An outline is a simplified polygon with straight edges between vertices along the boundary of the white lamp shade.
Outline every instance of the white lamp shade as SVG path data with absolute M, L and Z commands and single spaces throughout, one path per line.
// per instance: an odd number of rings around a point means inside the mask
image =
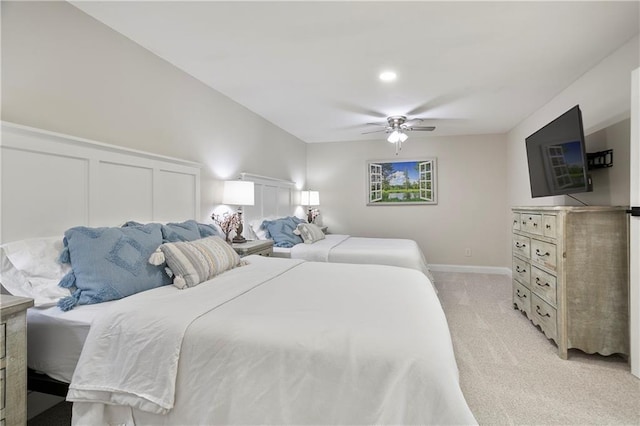
M 302 205 L 311 206 L 318 206 L 320 205 L 319 198 L 319 192 L 317 191 L 302 191 L 301 194 L 301 203 Z
M 240 206 L 245 205 L 254 205 L 254 182 L 238 180 L 232 181 L 225 181 L 224 186 L 222 203 L 229 205 L 236 205 Z

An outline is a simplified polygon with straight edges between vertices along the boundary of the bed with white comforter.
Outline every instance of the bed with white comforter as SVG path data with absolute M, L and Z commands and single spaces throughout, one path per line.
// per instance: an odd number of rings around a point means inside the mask
M 374 265 L 323 263 L 249 256 L 247 265 L 227 271 L 212 280 L 182 291 L 168 285 L 120 299 L 93 323 L 74 374 L 67 399 L 73 402 L 73 425 L 117 424 L 136 425 L 236 424 L 476 424 L 458 384 L 458 372 L 446 319 L 432 285 L 424 274 L 413 269 Z
M 421 271 L 431 278 L 430 270 L 421 249 L 414 240 L 406 239 L 359 237 L 337 234 L 327 234 L 324 239 L 317 241 L 312 244 L 297 244 L 290 248 L 284 248 L 274 247 L 274 255 L 278 257 L 286 257 L 324 262 L 367 264 L 389 265 L 409 268 Z

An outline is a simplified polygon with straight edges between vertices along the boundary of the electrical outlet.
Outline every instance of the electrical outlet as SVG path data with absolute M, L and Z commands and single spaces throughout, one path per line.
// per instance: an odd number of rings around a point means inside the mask
M 465 248 L 464 252 L 464 256 L 466 257 L 470 257 L 472 256 L 472 252 L 470 248 Z

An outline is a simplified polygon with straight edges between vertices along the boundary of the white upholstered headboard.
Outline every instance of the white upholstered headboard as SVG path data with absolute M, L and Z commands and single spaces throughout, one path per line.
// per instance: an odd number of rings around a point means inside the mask
M 26 238 L 61 235 L 71 226 L 117 226 L 129 220 L 144 222 L 196 219 L 200 212 L 200 165 L 192 162 L 129 149 L 10 123 L 3 121 L 0 148 L 0 243 Z
M 241 179 L 254 182 L 255 202 L 253 206 L 247 206 L 243 207 L 244 213 L 244 221 L 248 224 L 251 220 L 269 217 L 280 217 L 294 215 L 299 203 L 299 197 L 295 182 L 247 173 L 241 173 Z

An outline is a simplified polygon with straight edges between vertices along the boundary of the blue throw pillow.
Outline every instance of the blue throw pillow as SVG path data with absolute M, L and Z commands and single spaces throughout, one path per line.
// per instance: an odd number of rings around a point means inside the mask
M 148 263 L 149 256 L 162 244 L 162 224 L 149 224 L 141 226 L 133 226 L 121 228 L 98 228 L 76 227 L 66 230 L 63 242 L 65 246 L 60 256 L 61 263 L 71 263 L 71 271 L 61 279 L 59 286 L 72 289 L 72 295 L 58 300 L 58 306 L 64 311 L 68 311 L 78 304 L 93 304 L 122 298 L 143 291 L 172 283 L 162 268 Z
M 198 224 L 195 220 L 188 220 L 181 223 L 169 223 L 165 225 L 162 225 L 163 242 L 180 242 L 197 240 L 201 238 L 201 236 Z
M 200 233 L 200 237 L 205 238 L 211 236 L 218 236 L 223 238 L 224 240 L 224 237 L 215 225 L 211 224 L 206 224 L 198 223 L 198 228 Z
M 294 234 L 294 230 L 296 229 L 297 223 L 292 217 L 287 217 L 270 221 L 264 221 L 262 225 L 267 231 L 270 238 L 274 240 L 274 246 L 278 247 L 289 248 L 295 245 L 303 242 L 300 236 Z

